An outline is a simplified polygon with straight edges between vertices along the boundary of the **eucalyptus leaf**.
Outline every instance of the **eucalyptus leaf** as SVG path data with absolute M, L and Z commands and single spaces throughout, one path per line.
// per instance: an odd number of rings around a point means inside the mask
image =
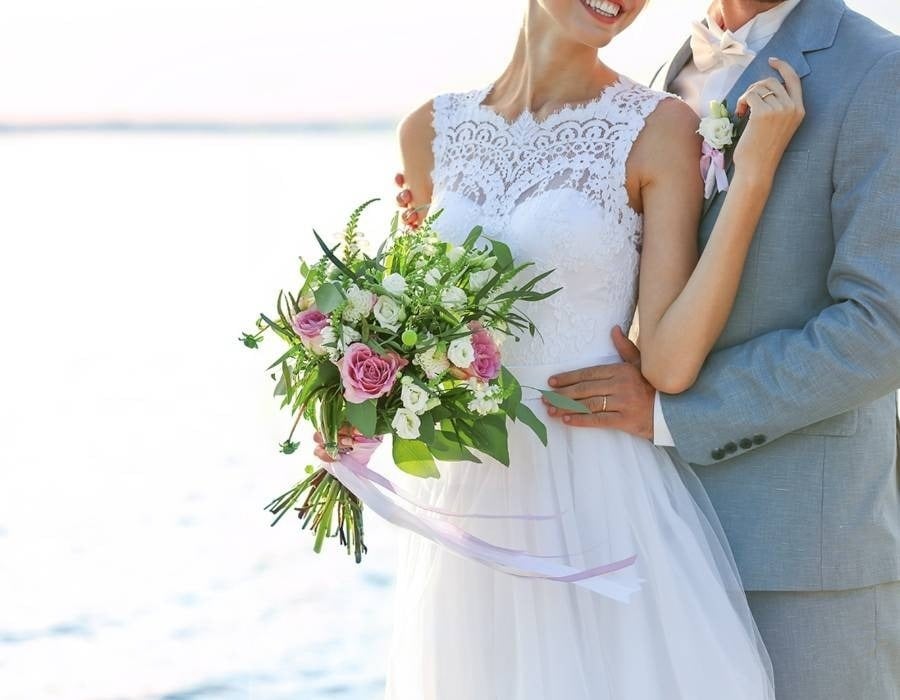
M 355 403 L 347 402 L 346 409 L 347 420 L 355 427 L 367 437 L 373 437 L 376 433 L 377 411 L 377 404 L 375 400 L 370 399 L 361 403 Z
M 419 440 L 408 440 L 393 436 L 393 458 L 395 463 L 401 470 L 414 476 L 425 478 L 438 478 L 440 474 L 435 464 L 434 458 L 425 443 Z
M 582 414 L 589 414 L 590 410 L 580 402 L 570 398 L 551 390 L 539 390 L 545 399 L 553 406 L 570 412 Z
M 462 444 L 454 433 L 441 430 L 436 430 L 432 439 L 428 444 L 431 454 L 437 459 L 448 462 L 461 461 L 467 461 L 476 463 L 480 463 L 480 459 Z
M 344 300 L 343 294 L 334 283 L 325 283 L 315 290 L 314 294 L 317 308 L 322 314 L 328 314 L 335 310 Z
M 509 467 L 508 436 L 506 422 L 508 417 L 502 412 L 481 417 L 470 426 L 474 437 L 474 447 L 480 451 L 492 457 L 504 465 Z
M 541 421 L 527 405 L 523 404 L 519 406 L 517 413 L 517 420 L 531 428 L 544 445 L 545 447 L 548 441 L 548 437 L 546 425 Z

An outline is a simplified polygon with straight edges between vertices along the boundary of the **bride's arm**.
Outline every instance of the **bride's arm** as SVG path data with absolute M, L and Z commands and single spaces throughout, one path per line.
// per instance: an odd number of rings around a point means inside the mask
M 432 145 L 434 137 L 433 120 L 433 103 L 429 101 L 404 118 L 397 129 L 401 155 L 403 183 L 397 182 L 403 188 L 398 198 L 398 204 L 406 209 L 407 215 L 414 211 L 414 221 L 424 220 L 432 196 L 433 184 L 430 179 L 433 166 L 433 154 Z
M 687 117 L 661 121 L 641 150 L 654 155 L 640 171 L 648 173 L 640 188 L 644 215 L 644 245 L 641 264 L 639 302 L 641 369 L 648 381 L 664 393 L 679 393 L 691 387 L 731 312 L 752 238 L 766 203 L 780 158 L 804 117 L 799 77 L 786 63 L 775 61 L 771 64 L 784 76 L 785 86 L 772 79 L 752 85 L 739 102 L 738 110 L 751 108 L 750 121 L 734 152 L 734 176 L 706 247 L 697 260 L 697 236 L 702 186 L 697 170 L 700 157 L 695 118 L 690 125 Z M 763 101 L 759 96 L 770 91 L 776 93 Z

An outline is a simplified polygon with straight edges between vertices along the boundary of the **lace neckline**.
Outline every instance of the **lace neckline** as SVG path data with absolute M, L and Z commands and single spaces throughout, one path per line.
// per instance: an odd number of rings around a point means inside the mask
M 631 80 L 619 73 L 614 81 L 608 84 L 594 97 L 579 103 L 566 103 L 555 109 L 542 119 L 536 119 L 533 111 L 525 109 L 512 119 L 508 119 L 484 102 L 494 89 L 495 81 L 474 93 L 474 104 L 476 109 L 508 127 L 514 127 L 524 122 L 537 127 L 545 126 L 560 117 L 572 118 L 605 102 L 624 89 L 634 84 Z

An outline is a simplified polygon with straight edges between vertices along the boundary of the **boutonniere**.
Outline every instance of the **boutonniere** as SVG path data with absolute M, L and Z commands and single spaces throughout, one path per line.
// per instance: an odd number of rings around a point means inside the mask
M 703 138 L 701 164 L 701 176 L 704 181 L 704 196 L 709 201 L 716 193 L 728 191 L 728 180 L 725 155 L 734 149 L 743 129 L 743 122 L 730 114 L 727 107 L 727 102 L 713 100 L 710 104 L 710 115 L 700 120 L 698 132 Z

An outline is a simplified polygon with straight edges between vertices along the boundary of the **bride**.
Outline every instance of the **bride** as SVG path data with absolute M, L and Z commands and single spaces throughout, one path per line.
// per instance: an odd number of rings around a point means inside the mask
M 638 303 L 643 374 L 660 389 L 672 394 L 689 388 L 730 313 L 745 258 L 781 156 L 804 115 L 798 80 L 789 65 L 772 60 L 787 85 L 771 81 L 751 86 L 737 108 L 752 115 L 734 154 L 735 172 L 711 239 L 701 256 L 696 246 L 703 197 L 697 117 L 683 102 L 632 82 L 599 61 L 596 53 L 635 20 L 645 0 L 528 0 L 524 22 L 512 62 L 492 85 L 465 93 L 440 95 L 410 115 L 399 128 L 410 224 L 426 206 L 443 211 L 434 227 L 448 240 L 460 242 L 477 223 L 510 246 L 517 257 L 557 271 L 549 278 L 564 289 L 540 305 L 533 318 L 542 335 L 505 344 L 504 359 L 523 385 L 542 386 L 557 372 L 618 360 L 609 329 L 628 326 Z M 560 513 L 549 521 L 469 520 L 464 527 L 493 543 L 537 553 L 568 553 L 569 563 L 584 568 L 637 555 L 635 566 L 607 576 L 636 591 L 627 604 L 569 584 L 518 578 L 460 558 L 416 536 L 403 534 L 387 697 L 394 700 L 762 700 L 774 698 L 769 660 L 753 623 L 730 554 L 695 476 L 648 441 L 610 430 L 580 428 L 548 420 L 548 448 L 517 424 L 510 427 L 511 468 L 493 462 L 441 464 L 442 478 L 417 485 L 421 501 L 459 512 Z M 594 412 L 617 410 L 599 399 L 588 406 Z M 538 392 L 525 398 L 541 409 Z

